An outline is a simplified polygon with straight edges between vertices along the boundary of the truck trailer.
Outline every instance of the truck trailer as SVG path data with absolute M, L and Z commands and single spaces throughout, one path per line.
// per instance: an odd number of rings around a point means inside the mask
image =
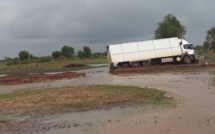
M 195 52 L 192 44 L 187 42 L 186 40 L 177 38 L 178 37 L 172 37 L 174 38 L 170 38 L 151 40 L 145 41 L 135 42 L 116 44 L 109 45 L 107 54 L 110 67 L 111 71 L 112 70 L 116 68 L 135 67 L 148 65 L 163 64 L 171 63 L 180 64 L 184 63 L 185 64 L 198 63 L 198 58 L 195 54 Z

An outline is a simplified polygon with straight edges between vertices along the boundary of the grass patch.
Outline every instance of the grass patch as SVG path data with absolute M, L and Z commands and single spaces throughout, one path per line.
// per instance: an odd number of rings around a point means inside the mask
M 9 113 L 14 113 L 20 110 L 22 113 L 37 112 L 55 112 L 67 110 L 72 111 L 82 111 L 113 106 L 129 105 L 144 104 L 170 104 L 173 99 L 165 97 L 165 92 L 150 88 L 145 88 L 125 86 L 116 86 L 106 85 L 100 86 L 87 86 L 83 87 L 63 88 L 54 89 L 38 90 L 22 90 L 11 93 L 4 94 L 0 94 L 0 105 L 2 112 Z

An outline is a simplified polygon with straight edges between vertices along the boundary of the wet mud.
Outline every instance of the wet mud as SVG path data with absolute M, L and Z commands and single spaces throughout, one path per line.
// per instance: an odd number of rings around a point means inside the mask
M 49 74 L 40 74 L 30 75 L 14 76 L 10 76 L 0 77 L 0 81 L 1 85 L 5 84 L 6 85 L 17 84 L 28 83 L 41 82 L 47 80 L 53 80 L 67 78 L 71 78 L 84 77 L 85 75 L 85 73 L 68 72 L 63 73 Z
M 138 73 L 134 73 L 115 75 L 109 73 L 108 67 L 104 67 L 100 68 L 78 71 L 81 73 L 86 73 L 86 76 L 81 78 L 56 80 L 47 82 L 37 83 L 31 83 L 19 85 L 4 85 L 0 86 L 0 93 L 9 92 L 16 90 L 29 88 L 38 89 L 43 89 L 55 87 L 65 87 L 100 84 L 122 85 L 146 87 L 151 87 L 166 91 L 171 95 L 174 95 L 176 99 L 183 100 L 179 106 L 172 108 L 168 108 L 160 106 L 151 106 L 153 105 L 143 106 L 116 107 L 105 109 L 101 109 L 83 112 L 45 115 L 24 117 L 21 114 L 14 117 L 1 117 L 0 124 L 0 133 L 4 132 L 6 134 L 20 133 L 33 134 L 41 133 L 42 134 L 71 134 L 75 133 L 82 134 L 117 134 L 121 133 L 126 134 L 185 134 L 215 134 L 215 87 L 213 87 L 211 83 L 215 76 L 213 73 L 209 73 L 210 70 L 204 70 L 196 72 L 171 72 L 147 74 Z

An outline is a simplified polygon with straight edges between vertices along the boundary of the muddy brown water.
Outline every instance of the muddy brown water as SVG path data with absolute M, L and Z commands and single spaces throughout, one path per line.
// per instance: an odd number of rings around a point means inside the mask
M 183 98 L 183 103 L 174 108 L 165 108 L 157 106 L 152 106 L 150 105 L 146 106 L 116 107 L 108 109 L 103 109 L 84 112 L 62 114 L 56 115 L 51 115 L 45 118 L 37 119 L 39 125 L 37 125 L 28 131 L 19 130 L 20 133 L 30 133 L 37 134 L 35 133 L 50 134 L 117 134 L 121 133 L 126 134 L 190 134 L 215 134 L 215 87 L 211 86 L 211 82 L 215 75 L 212 75 L 207 72 L 189 73 L 178 73 L 144 74 L 114 75 L 108 73 L 108 67 L 102 67 L 104 68 L 99 68 L 80 71 L 81 72 L 87 72 L 86 77 L 73 79 L 66 79 L 53 81 L 49 81 L 42 83 L 34 83 L 22 85 L 12 85 L 14 86 L 4 85 L 0 86 L 0 93 L 9 92 L 25 88 L 29 88 L 38 89 L 42 88 L 63 87 L 80 86 L 85 85 L 100 84 L 129 85 L 145 87 L 151 87 L 167 91 L 179 98 Z M 30 117 L 26 117 L 22 120 L 31 120 Z M 12 130 L 7 133 L 15 133 Z M 16 117 L 17 120 L 23 117 Z

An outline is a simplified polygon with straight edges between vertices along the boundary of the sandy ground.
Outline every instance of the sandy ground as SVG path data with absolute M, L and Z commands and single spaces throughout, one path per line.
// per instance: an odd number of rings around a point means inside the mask
M 134 106 L 121 108 L 117 107 L 109 109 L 103 109 L 84 112 L 63 114 L 44 116 L 40 116 L 34 117 L 33 115 L 28 117 L 19 116 L 11 117 L 1 117 L 1 119 L 12 119 L 18 123 L 14 126 L 10 126 L 10 123 L 6 128 L 1 128 L 0 132 L 4 132 L 6 134 L 15 134 L 19 133 L 21 134 L 25 133 L 34 134 L 40 133 L 41 134 L 117 134 L 121 133 L 126 134 L 183 134 L 215 134 L 215 87 L 211 87 L 211 82 L 215 75 L 211 75 L 207 71 L 195 73 L 172 73 L 150 74 L 113 75 L 108 73 L 108 67 L 93 69 L 79 72 L 87 72 L 86 77 L 73 79 L 66 79 L 40 83 L 33 83 L 18 85 L 4 85 L 0 86 L 0 93 L 10 92 L 16 90 L 26 88 L 32 88 L 36 89 L 40 88 L 63 87 L 79 86 L 83 85 L 102 84 L 125 85 L 130 85 L 146 87 L 151 87 L 167 91 L 175 95 L 176 98 L 184 99 L 178 107 L 172 108 L 164 108 L 157 106 Z

